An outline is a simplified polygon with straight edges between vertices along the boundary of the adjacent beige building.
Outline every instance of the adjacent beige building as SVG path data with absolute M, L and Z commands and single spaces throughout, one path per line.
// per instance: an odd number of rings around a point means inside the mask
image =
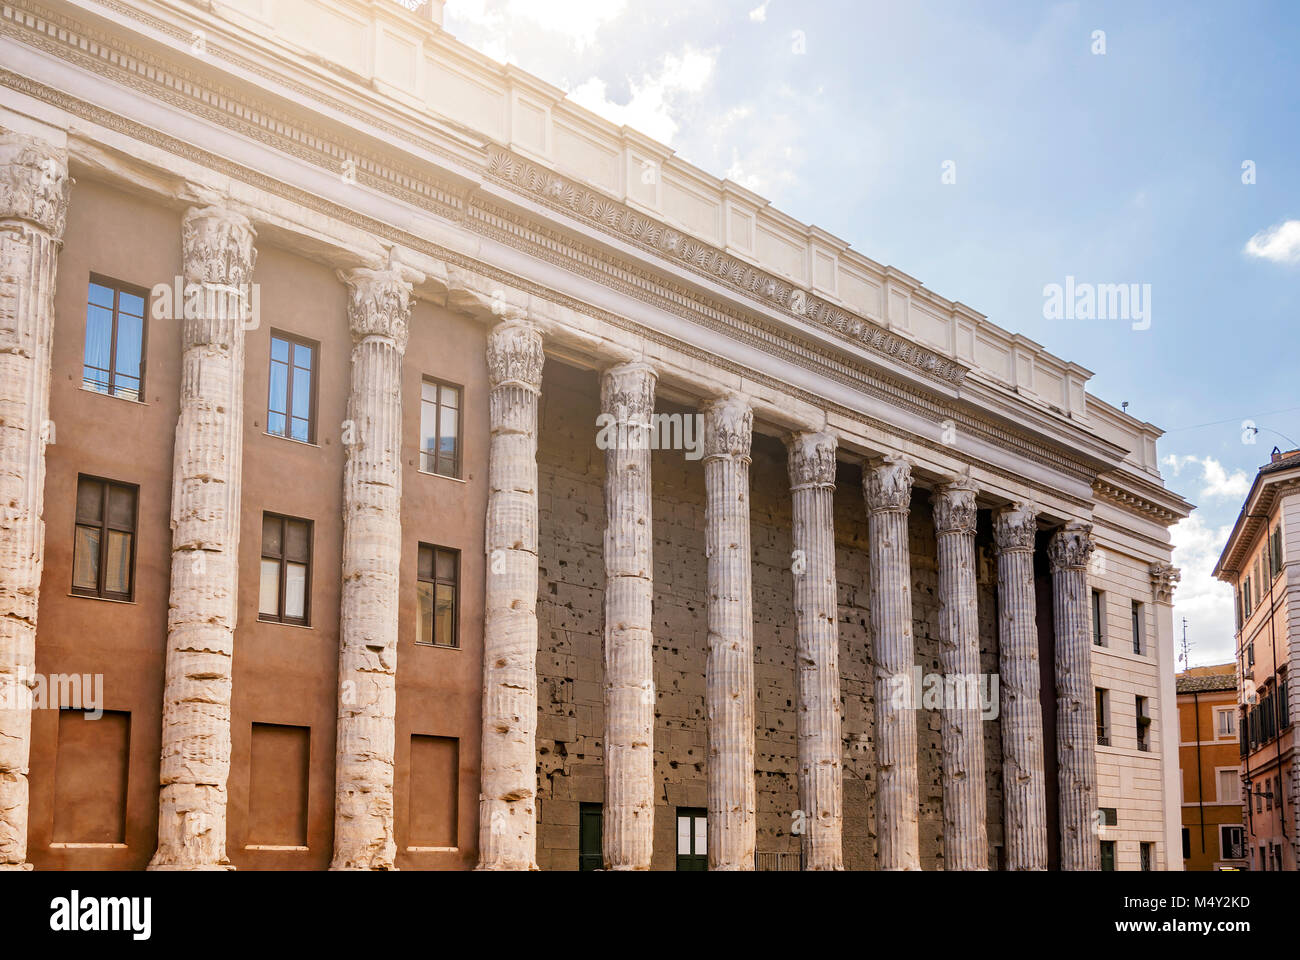
M 543 81 L 479 55 L 440 29 L 438 2 L 413 12 L 387 0 L 23 0 L 0 7 L 1 484 L 9 508 L 0 520 L 0 693 L 65 672 L 103 676 L 104 717 L 14 704 L 0 711 L 0 866 L 183 869 L 1181 869 L 1169 528 L 1192 509 L 1161 482 L 1157 429 L 1086 392 L 1090 373 L 636 133 L 593 116 Z

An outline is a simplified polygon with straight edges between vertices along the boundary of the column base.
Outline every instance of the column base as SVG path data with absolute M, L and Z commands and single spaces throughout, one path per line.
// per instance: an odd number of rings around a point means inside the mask
M 0 872 L 20 872 L 31 871 L 35 868 L 32 864 L 24 862 L 20 864 L 0 864 Z

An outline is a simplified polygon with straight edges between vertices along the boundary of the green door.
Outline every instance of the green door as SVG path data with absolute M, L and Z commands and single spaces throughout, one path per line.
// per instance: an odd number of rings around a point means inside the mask
M 580 835 L 579 870 L 583 872 L 601 870 L 603 866 L 602 841 L 602 805 L 595 803 L 581 803 L 580 808 Z
M 699 808 L 677 808 L 677 855 L 676 870 L 681 871 L 708 871 L 707 849 L 707 823 L 706 810 Z

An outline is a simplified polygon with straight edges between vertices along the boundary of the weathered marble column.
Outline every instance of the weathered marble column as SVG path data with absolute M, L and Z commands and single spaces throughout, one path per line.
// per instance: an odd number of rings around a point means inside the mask
M 402 361 L 408 339 L 411 286 L 398 270 L 356 269 L 340 275 L 348 287 L 348 319 L 353 342 L 345 444 L 342 571 L 338 682 L 333 870 L 395 870 L 394 798 L 395 682 L 398 633 L 399 573 L 401 564 L 402 410 Z
M 163 699 L 158 844 L 150 869 L 230 869 L 226 853 L 227 784 L 231 744 L 230 716 L 233 644 L 238 602 L 238 561 L 243 424 L 244 336 L 255 257 L 253 228 L 244 216 L 218 207 L 190 208 L 182 222 L 183 268 L 186 286 L 197 285 L 202 291 L 196 317 L 187 304 L 180 324 L 182 335 L 180 412 L 175 436 L 171 523 L 173 536 L 165 682 Z
M 839 682 L 836 559 L 833 521 L 837 439 L 835 434 L 804 432 L 790 438 L 788 460 L 792 501 L 793 591 L 797 633 L 798 722 L 797 727 L 800 802 L 805 870 L 842 870 L 842 754 Z
M 1000 716 L 1003 748 L 1004 828 L 1007 870 L 1046 870 L 1048 853 L 1040 681 L 1033 560 L 1037 522 L 1037 506 L 1031 502 L 1017 502 L 994 513 L 994 533 L 998 554 Z
M 707 841 L 709 870 L 754 870 L 755 864 L 756 818 L 753 643 L 749 470 L 752 433 L 752 410 L 744 397 L 730 396 L 716 400 L 704 408 L 704 450 L 706 493 L 706 542 L 708 589 L 708 647 L 706 671 L 706 696 L 708 739 L 707 782 Z
M 612 444 L 605 443 L 605 495 L 607 522 L 603 543 L 606 578 L 604 642 L 605 794 L 602 843 L 605 867 L 612 870 L 648 870 L 651 864 L 654 818 L 653 740 L 655 712 L 652 617 L 653 585 L 652 545 L 653 541 L 650 432 L 655 400 L 656 373 L 644 363 L 627 363 L 609 369 L 602 378 L 602 414 L 612 419 Z
M 888 456 L 863 465 L 863 481 L 868 520 L 870 564 L 870 609 L 873 637 L 875 728 L 878 774 L 877 803 L 878 861 L 880 870 L 920 870 L 916 716 L 916 691 L 911 688 L 914 653 L 908 525 L 912 480 L 910 463 L 902 457 Z
M 44 541 L 43 503 L 57 258 L 64 233 L 70 186 L 65 151 L 42 140 L 17 134 L 0 134 L 0 870 L 32 868 L 26 861 L 29 806 L 30 696 L 34 683 L 35 641 Z
M 536 460 L 539 397 L 544 361 L 541 333 L 517 314 L 496 325 L 488 335 L 489 410 L 490 426 L 486 536 L 487 568 L 485 596 L 479 870 L 536 870 L 536 796 L 537 654 L 538 474 Z
M 1062 870 L 1100 870 L 1100 841 L 1092 826 L 1097 808 L 1095 692 L 1091 671 L 1090 605 L 1086 577 L 1087 560 L 1094 547 L 1091 537 L 1091 524 L 1071 521 L 1050 538 L 1048 550 L 1052 577 L 1055 636 L 1055 667 L 1057 706 L 1057 746 Z
M 961 702 L 945 704 L 941 714 L 945 870 L 988 870 L 983 721 L 978 697 L 980 666 L 974 542 L 976 526 L 976 487 L 967 477 L 938 486 L 931 498 L 937 541 L 939 608 L 939 667 L 948 680 L 947 689 L 963 693 Z

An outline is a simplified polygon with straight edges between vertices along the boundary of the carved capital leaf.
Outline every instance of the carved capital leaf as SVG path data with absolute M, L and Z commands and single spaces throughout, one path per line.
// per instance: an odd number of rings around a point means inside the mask
M 412 284 L 403 277 L 401 270 L 358 268 L 339 274 L 348 287 L 348 317 L 353 340 L 358 343 L 369 336 L 388 337 L 394 342 L 399 352 L 404 353 L 408 342 Z
M 1150 564 L 1149 570 L 1156 602 L 1172 604 L 1173 593 L 1177 583 L 1181 578 L 1181 571 L 1170 563 L 1159 561 L 1155 561 Z
M 744 397 L 728 396 L 714 401 L 704 408 L 704 459 L 731 457 L 749 459 L 751 450 L 753 413 L 749 403 Z
M 792 489 L 815 486 L 833 488 L 835 483 L 837 439 L 835 434 L 827 432 L 800 432 L 793 435 L 788 442 L 788 468 Z
M 654 411 L 657 374 L 652 366 L 638 362 L 620 364 L 606 370 L 601 380 L 601 412 L 614 416 L 615 422 L 643 424 L 648 428 Z
M 74 181 L 68 176 L 66 151 L 42 139 L 15 133 L 0 134 L 0 220 L 21 220 L 46 231 L 55 241 L 61 241 L 65 228 L 70 189 Z
M 1086 568 L 1089 557 L 1095 546 L 1091 538 L 1092 524 L 1072 520 L 1054 534 L 1048 542 L 1048 554 L 1052 570 L 1081 570 Z
M 864 468 L 863 480 L 865 497 L 868 513 L 895 512 L 908 512 L 912 485 L 912 464 L 903 457 L 893 455 L 870 461 Z
M 246 216 L 220 207 L 213 207 L 190 208 L 184 217 L 182 231 L 184 273 L 187 283 L 204 284 L 246 290 L 251 283 L 256 256 L 254 244 L 256 233 Z
M 488 335 L 487 355 L 490 385 L 495 388 L 507 383 L 523 386 L 536 392 L 540 390 L 543 368 L 545 360 L 541 333 L 532 324 L 511 319 L 495 326 Z
M 998 552 L 1033 550 L 1037 528 L 1037 505 L 1031 500 L 1019 501 L 995 511 L 993 518 L 994 537 Z
M 974 534 L 976 526 L 977 510 L 975 499 L 978 490 L 976 485 L 967 476 L 957 480 L 939 485 L 931 496 L 935 528 L 938 535 L 951 534 Z

